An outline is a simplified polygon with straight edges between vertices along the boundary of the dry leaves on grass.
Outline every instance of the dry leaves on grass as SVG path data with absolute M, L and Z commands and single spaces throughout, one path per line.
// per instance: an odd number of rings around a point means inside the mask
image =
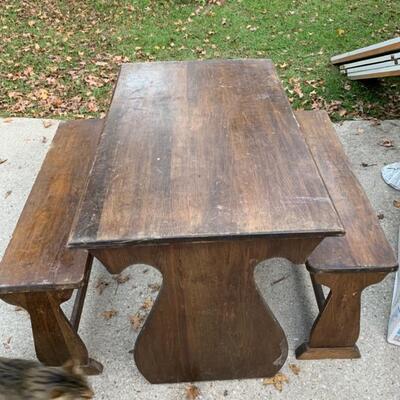
M 188 385 L 185 390 L 186 394 L 186 399 L 189 400 L 193 400 L 197 399 L 200 395 L 200 389 L 196 386 L 192 384 Z
M 118 313 L 118 311 L 114 309 L 110 310 L 107 310 L 102 312 L 101 315 L 105 320 L 109 320 L 116 316 Z
M 281 373 L 277 373 L 274 377 L 270 378 L 265 378 L 263 381 L 263 385 L 273 385 L 278 391 L 282 392 L 284 384 L 287 383 L 289 383 L 289 379 L 288 378 L 285 374 Z
M 289 364 L 289 367 L 291 371 L 292 371 L 294 375 L 298 376 L 301 370 L 300 371 L 300 367 L 299 367 L 295 364 Z
M 143 315 L 138 312 L 138 313 L 129 316 L 129 320 L 134 331 L 138 331 L 140 328 L 145 318 Z
M 128 275 L 119 274 L 119 275 L 113 277 L 114 280 L 119 284 L 123 284 L 127 282 L 130 278 L 130 276 Z
M 103 295 L 102 294 L 106 288 L 107 287 L 109 286 L 110 282 L 103 280 L 105 279 L 99 278 L 96 284 L 95 288 L 98 294 L 101 295 Z

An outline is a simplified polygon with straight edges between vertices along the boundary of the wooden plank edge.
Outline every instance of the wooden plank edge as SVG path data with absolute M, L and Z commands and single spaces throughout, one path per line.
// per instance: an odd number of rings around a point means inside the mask
M 381 55 L 392 52 L 400 50 L 400 37 L 399 37 L 365 47 L 361 48 L 348 52 L 337 55 L 331 57 L 331 63 L 335 65 L 338 64 L 342 64 L 347 62 L 359 60 L 373 56 Z

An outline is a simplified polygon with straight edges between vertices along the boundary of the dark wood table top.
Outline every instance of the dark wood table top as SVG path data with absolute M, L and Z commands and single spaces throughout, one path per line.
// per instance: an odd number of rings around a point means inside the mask
M 122 67 L 87 186 L 78 210 L 69 240 L 70 247 L 95 248 L 139 243 L 210 240 L 225 238 L 265 236 L 295 237 L 300 236 L 329 236 L 343 234 L 343 228 L 301 132 L 272 63 L 268 60 L 221 60 L 215 61 L 168 62 L 127 64 Z

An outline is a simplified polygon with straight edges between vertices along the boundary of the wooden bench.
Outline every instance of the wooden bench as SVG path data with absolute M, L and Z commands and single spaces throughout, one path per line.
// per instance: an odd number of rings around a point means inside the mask
M 360 308 L 361 292 L 368 286 L 379 282 L 389 273 L 397 269 L 397 263 L 393 250 L 387 240 L 374 211 L 362 187 L 353 173 L 349 162 L 327 113 L 323 111 L 300 111 L 295 114 L 322 177 L 326 185 L 340 217 L 346 232 L 345 236 L 326 238 L 313 252 L 306 264 L 311 276 L 320 312 L 312 328 L 309 341 L 298 348 L 295 355 L 300 359 L 347 358 L 359 358 L 360 354 L 356 344 L 360 328 Z M 321 285 L 329 286 L 330 292 L 326 300 Z
M 92 258 L 86 251 L 67 249 L 66 244 L 72 223 L 92 162 L 101 131 L 103 122 L 99 120 L 61 123 L 35 182 L 0 265 L 0 298 L 9 303 L 24 308 L 30 315 L 35 346 L 38 359 L 48 365 L 60 365 L 69 359 L 79 360 L 87 373 L 99 373 L 102 369 L 102 365 L 88 357 L 88 352 L 83 342 L 77 333 L 92 262 Z M 68 320 L 59 305 L 71 298 L 74 288 L 78 290 L 71 318 Z

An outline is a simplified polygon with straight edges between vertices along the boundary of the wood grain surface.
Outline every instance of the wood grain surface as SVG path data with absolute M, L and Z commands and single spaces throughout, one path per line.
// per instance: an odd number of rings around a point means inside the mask
M 372 207 L 362 187 L 352 171 L 350 164 L 327 113 L 323 111 L 297 111 L 296 115 L 312 154 L 331 196 L 346 231 L 345 236 L 332 238 L 327 238 L 321 243 L 307 260 L 308 268 L 312 271 L 359 271 L 367 269 L 371 271 L 393 271 L 397 269 L 397 261 L 392 248 L 388 242 L 381 227 L 375 211 Z
M 38 359 L 46 365 L 55 366 L 61 366 L 67 361 L 72 360 L 76 360 L 84 370 L 86 374 L 97 374 L 101 373 L 103 368 L 101 364 L 94 360 L 89 358 L 87 348 L 75 329 L 68 320 L 60 306 L 64 302 L 71 298 L 73 290 L 66 290 L 64 291 L 34 292 L 1 294 L 0 298 L 10 304 L 24 308 L 28 312 L 30 317 L 35 348 Z
M 311 330 L 309 341 L 300 346 L 296 351 L 297 358 L 302 359 L 347 358 L 359 358 L 360 354 L 356 344 L 360 331 L 361 299 L 362 291 L 367 287 L 382 281 L 389 272 L 364 271 L 355 272 L 321 272 L 313 274 L 313 278 L 317 284 L 326 286 L 330 288 L 330 293 Z
M 302 235 L 317 236 L 342 234 L 343 229 L 301 133 L 272 63 L 267 60 L 229 60 L 219 61 L 171 62 L 127 64 L 122 66 L 87 188 L 69 240 L 70 247 L 94 248 L 148 242 L 172 242 L 178 240 L 206 240 L 237 236 L 295 236 Z
M 284 332 L 260 294 L 254 280 L 254 268 L 263 260 L 274 257 L 284 257 L 295 263 L 303 263 L 322 238 L 287 239 L 279 238 L 259 238 L 259 239 L 193 243 L 177 243 L 166 245 L 146 245 L 98 249 L 90 250 L 106 267 L 113 274 L 119 273 L 132 264 L 144 263 L 155 267 L 162 273 L 163 281 L 158 297 L 136 341 L 134 354 L 137 367 L 151 383 L 158 383 L 262 377 L 273 376 L 282 366 L 286 360 L 288 348 Z
M 9 292 L 75 288 L 82 284 L 86 267 L 87 252 L 80 250 L 67 249 L 66 245 L 73 218 L 91 166 L 101 131 L 103 122 L 98 120 L 61 123 L 55 136 L 51 147 L 44 161 L 0 265 L 0 294 Z

